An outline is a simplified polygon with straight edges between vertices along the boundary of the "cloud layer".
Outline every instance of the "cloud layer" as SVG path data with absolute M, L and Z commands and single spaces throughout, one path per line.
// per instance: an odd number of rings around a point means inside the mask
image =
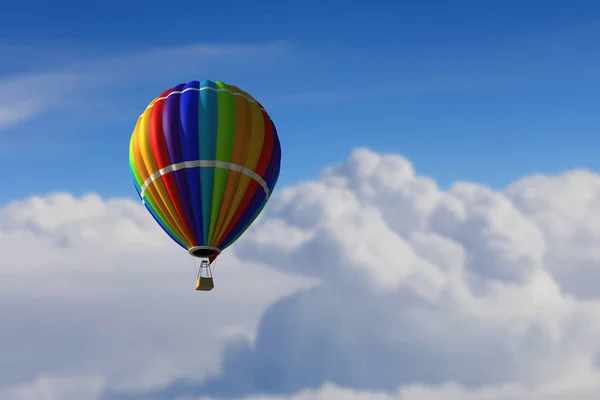
M 67 393 L 89 386 L 88 398 L 99 398 L 106 387 L 115 399 L 125 392 L 167 399 L 225 397 L 253 399 L 468 400 L 591 400 L 600 397 L 600 375 L 597 369 L 600 347 L 600 291 L 595 283 L 600 276 L 598 263 L 600 176 L 588 171 L 570 171 L 558 176 L 529 176 L 498 192 L 474 183 L 458 182 L 444 192 L 429 178 L 417 176 L 410 162 L 397 155 L 381 155 L 359 148 L 344 164 L 325 170 L 320 179 L 281 189 L 256 223 L 223 259 L 216 291 L 201 299 L 186 287 L 194 270 L 180 267 L 191 261 L 167 240 L 138 205 L 125 200 L 104 200 L 92 195 L 79 199 L 61 194 L 15 202 L 0 211 L 0 244 L 3 253 L 0 288 L 9 306 L 0 308 L 0 320 L 12 329 L 0 332 L 0 350 L 14 365 L 0 374 L 7 398 L 31 398 L 32 393 Z M 206 306 L 208 310 L 201 318 L 193 317 Z
M 144 389 L 180 378 L 200 379 L 203 375 L 218 368 L 221 344 L 232 337 L 252 336 L 257 320 L 265 307 L 280 296 L 306 284 L 253 263 L 239 261 L 231 254 L 224 254 L 215 272 L 217 290 L 205 297 L 194 291 L 195 272 L 192 260 L 164 235 L 143 208 L 129 200 L 104 200 L 94 194 L 75 199 L 70 194 L 56 194 L 44 198 L 34 197 L 7 205 L 0 210 L 0 292 L 2 296 L 0 342 L 0 387 L 12 387 L 18 393 L 45 390 L 55 384 L 63 388 L 73 381 L 81 388 L 88 387 L 72 376 L 84 379 L 122 389 Z M 27 381 L 33 381 L 33 388 L 21 388 Z M 268 287 L 260 287 L 263 280 L 269 282 Z M 57 394 L 55 398 L 69 400 Z

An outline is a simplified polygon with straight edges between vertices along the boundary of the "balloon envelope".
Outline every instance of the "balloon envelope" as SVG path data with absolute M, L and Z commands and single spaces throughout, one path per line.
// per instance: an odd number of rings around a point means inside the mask
M 213 258 L 239 238 L 261 212 L 274 188 L 280 172 L 281 150 L 277 131 L 267 112 L 251 95 L 232 85 L 205 80 L 181 84 L 164 92 L 150 103 L 138 120 L 131 136 L 129 152 L 130 168 L 138 194 L 155 220 L 172 239 L 195 256 Z

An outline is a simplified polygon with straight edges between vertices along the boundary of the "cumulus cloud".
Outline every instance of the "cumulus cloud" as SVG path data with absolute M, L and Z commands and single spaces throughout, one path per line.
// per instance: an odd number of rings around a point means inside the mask
M 342 165 L 327 169 L 318 181 L 304 183 L 281 190 L 263 216 L 239 244 L 235 251 L 283 270 L 297 272 L 321 280 L 320 286 L 290 296 L 272 305 L 263 316 L 254 344 L 234 343 L 226 354 L 220 374 L 194 386 L 172 385 L 155 394 L 159 398 L 198 394 L 241 398 L 251 392 L 291 395 L 330 382 L 350 390 L 397 392 L 408 398 L 434 396 L 450 381 L 476 398 L 504 396 L 499 388 L 513 384 L 516 398 L 534 398 L 551 382 L 572 382 L 587 376 L 582 385 L 597 380 L 595 360 L 600 349 L 600 314 L 599 289 L 586 291 L 571 284 L 578 271 L 599 267 L 594 261 L 594 204 L 600 197 L 595 189 L 598 176 L 592 172 L 570 171 L 559 176 L 527 178 L 499 192 L 475 183 L 459 182 L 446 191 L 439 189 L 433 180 L 417 175 L 409 162 L 398 155 L 382 155 L 360 148 Z M 430 388 L 429 392 L 407 389 L 416 383 Z M 552 194 L 570 188 L 564 196 Z M 576 248 L 580 255 L 572 260 Z M 580 194 L 577 188 L 587 186 Z
M 565 291 L 579 299 L 596 299 L 600 297 L 600 290 L 596 282 L 600 282 L 600 233 L 600 175 L 586 170 L 576 170 L 559 176 L 545 176 L 537 175 L 524 178 L 510 186 L 506 191 L 506 195 L 525 216 L 539 227 L 544 234 L 546 244 L 550 249 L 544 261 L 546 267 L 561 284 Z
M 186 273 L 165 266 L 185 263 L 186 257 L 177 252 L 139 206 L 126 200 L 104 200 L 92 195 L 77 200 L 65 194 L 13 203 L 0 212 L 0 242 L 13 259 L 2 268 L 1 291 L 10 295 L 11 307 L 0 309 L 0 317 L 21 336 L 0 333 L 0 348 L 17 366 L 0 375 L 11 394 L 24 396 L 53 381 L 53 387 L 78 389 L 65 378 L 76 373 L 93 382 L 89 397 L 174 399 L 319 400 L 526 400 L 590 400 L 600 397 L 598 362 L 600 349 L 600 290 L 593 284 L 598 268 L 596 245 L 600 175 L 587 171 L 569 171 L 557 176 L 529 176 L 498 192 L 476 183 L 460 182 L 442 191 L 432 179 L 417 175 L 411 163 L 398 155 L 384 155 L 358 148 L 344 164 L 327 169 L 318 180 L 280 189 L 248 233 L 229 251 L 221 287 L 204 301 L 225 306 L 206 321 L 189 318 L 198 308 L 196 293 L 180 289 Z M 285 287 L 251 281 L 259 272 Z M 43 332 L 45 347 L 35 344 Z M 209 346 L 193 346 L 207 339 Z M 35 371 L 29 365 L 40 363 Z
M 56 194 L 46 197 L 35 197 L 5 205 L 0 210 L 0 293 L 2 297 L 0 340 L 0 387 L 10 387 L 0 399 L 28 398 L 29 393 L 41 393 L 62 400 L 87 398 L 67 395 L 72 382 L 81 390 L 102 387 L 104 381 L 112 388 L 143 390 L 180 378 L 200 378 L 205 374 L 218 368 L 222 343 L 234 337 L 252 337 L 257 321 L 266 305 L 306 283 L 253 263 L 239 261 L 231 253 L 222 255 L 215 270 L 216 290 L 210 294 L 194 292 L 195 271 L 191 259 L 159 229 L 143 207 L 129 200 L 105 200 L 94 194 L 76 198 L 68 194 Z M 70 377 L 83 376 L 84 381 Z M 67 394 L 51 396 L 54 392 Z M 89 378 L 96 384 L 88 385 Z

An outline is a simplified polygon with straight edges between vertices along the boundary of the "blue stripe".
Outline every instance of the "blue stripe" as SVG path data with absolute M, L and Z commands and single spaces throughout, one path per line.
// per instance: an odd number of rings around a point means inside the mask
M 268 166 L 263 177 L 266 183 L 269 188 L 269 192 L 272 193 L 278 178 L 280 170 L 281 156 L 281 148 L 279 139 L 276 128 L 271 120 L 272 127 L 274 134 L 274 147 L 272 152 L 270 161 Z
M 200 93 L 195 90 L 190 90 L 182 93 L 180 105 L 182 142 L 184 161 L 192 161 L 200 159 L 199 134 L 200 131 L 198 110 Z M 186 171 L 191 206 L 194 218 L 194 222 L 196 229 L 198 244 L 204 244 L 203 212 L 202 208 L 201 189 L 200 168 L 188 168 Z M 197 81 L 193 81 L 184 86 L 183 90 L 190 88 L 199 88 L 201 84 Z
M 224 241 L 222 241 L 221 250 L 224 250 L 232 244 L 249 228 L 265 206 L 267 202 L 265 199 L 264 191 L 257 191 L 257 193 L 262 193 L 262 195 L 255 195 L 248 207 L 244 210 L 243 215 Z
M 213 90 L 204 90 L 200 92 L 200 99 L 198 107 L 199 121 L 199 145 L 200 159 L 207 160 L 214 160 L 216 157 L 216 148 L 218 109 L 217 92 Z M 206 240 L 208 236 L 213 189 L 214 177 L 214 168 L 210 167 L 204 167 L 200 169 L 200 174 L 202 183 L 201 198 L 202 217 L 204 245 L 208 244 Z M 216 89 L 215 83 L 211 81 L 205 80 L 200 83 L 200 88 L 209 87 Z

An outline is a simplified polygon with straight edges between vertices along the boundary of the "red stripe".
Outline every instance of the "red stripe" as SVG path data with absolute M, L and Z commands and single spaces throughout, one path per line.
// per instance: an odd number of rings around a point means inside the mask
M 272 128 L 271 120 L 268 114 L 262 110 L 265 128 L 265 136 L 263 144 L 263 148 L 255 170 L 257 174 L 264 178 L 264 175 L 269 164 L 274 146 L 274 132 Z
M 149 117 L 149 131 L 150 141 L 155 161 L 159 170 L 171 164 L 170 161 L 164 136 L 162 121 L 162 117 L 164 105 L 164 100 L 157 100 L 154 104 Z M 162 93 L 158 98 L 165 98 L 173 89 L 169 89 Z
M 164 104 L 164 100 L 160 100 L 155 102 L 150 113 L 149 122 L 149 137 L 153 155 L 159 170 L 171 164 L 170 161 L 164 136 L 162 119 Z M 166 174 L 161 177 L 172 203 L 181 222 L 188 236 L 193 243 L 194 237 L 187 221 L 186 215 L 180 200 L 174 178 L 172 174 Z M 161 98 L 167 96 L 173 89 L 169 89 L 161 94 Z
M 255 171 L 258 175 L 264 178 L 264 175 L 268 166 L 274 146 L 274 133 L 269 115 L 264 111 L 262 111 L 263 115 L 265 134 L 263 145 L 261 152 Z M 240 219 L 244 211 L 254 196 L 257 189 L 262 190 L 262 187 L 253 179 L 246 193 L 236 211 L 229 225 L 224 233 L 221 237 L 221 242 L 219 245 L 224 241 Z

